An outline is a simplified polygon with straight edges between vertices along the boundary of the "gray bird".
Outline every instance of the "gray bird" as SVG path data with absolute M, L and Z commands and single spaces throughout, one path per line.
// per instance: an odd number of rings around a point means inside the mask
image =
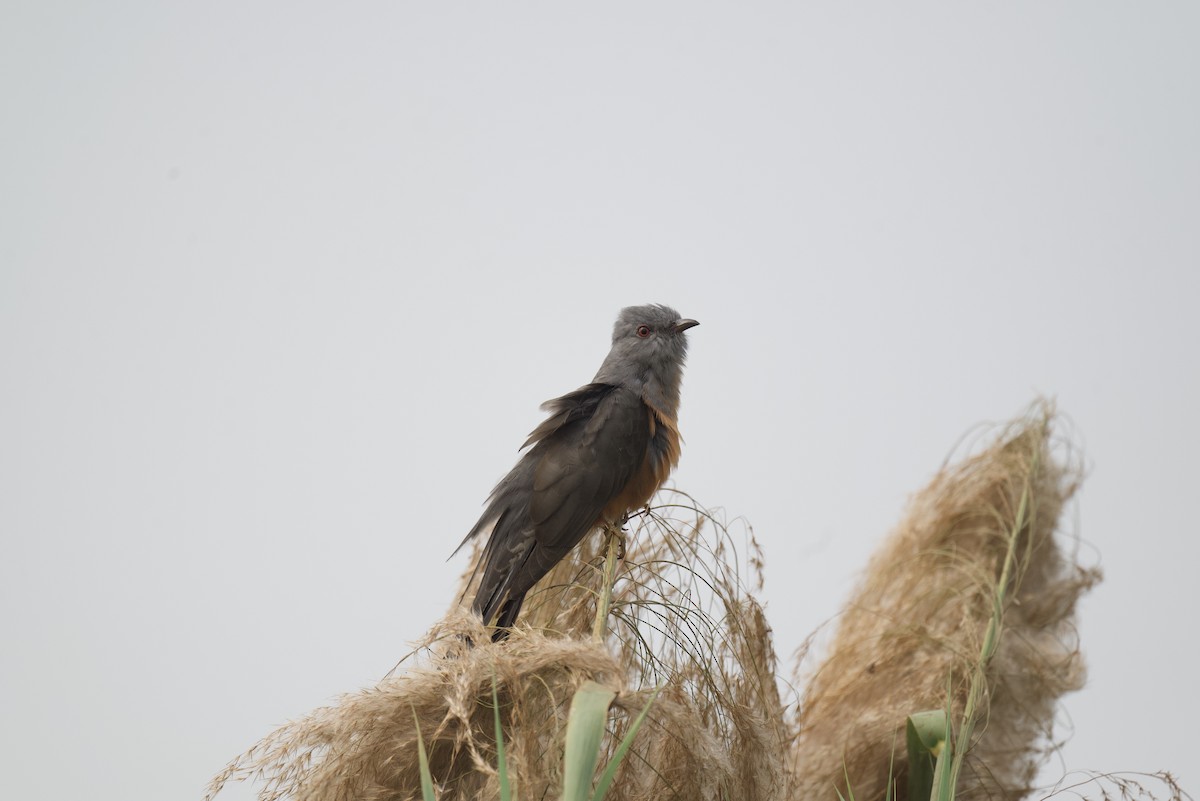
M 681 440 L 676 422 L 687 342 L 684 332 L 698 323 L 661 304 L 623 308 L 614 325 L 611 350 L 591 383 L 541 406 L 551 415 L 532 432 L 520 450 L 529 449 L 490 494 L 483 514 L 458 548 L 492 525 L 491 534 L 482 554 L 483 573 L 473 606 L 487 624 L 496 616 L 494 640 L 504 639 L 516 619 L 527 592 L 593 529 L 604 524 L 621 525 L 630 511 L 646 504 L 679 461 Z

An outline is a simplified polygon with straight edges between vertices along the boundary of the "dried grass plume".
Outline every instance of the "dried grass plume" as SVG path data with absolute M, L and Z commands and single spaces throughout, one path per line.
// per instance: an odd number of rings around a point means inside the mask
M 794 762 L 800 798 L 836 800 L 836 790 L 867 800 L 884 799 L 890 766 L 894 764 L 899 801 L 905 799 L 905 720 L 912 713 L 951 706 L 956 728 L 967 710 L 972 677 L 982 667 L 982 704 L 975 707 L 970 756 L 957 784 L 958 798 L 1020 798 L 1028 793 L 1047 747 L 1052 743 L 1055 706 L 1061 694 L 1082 687 L 1085 673 L 1074 626 L 1075 602 L 1100 576 L 1071 559 L 1054 536 L 1063 507 L 1079 485 L 1080 471 L 1066 442 L 1054 440 L 1054 410 L 1041 402 L 977 454 L 944 469 L 912 501 L 906 517 L 873 556 L 865 574 L 841 616 L 827 656 L 811 672 L 803 705 Z M 985 635 L 996 611 L 1003 613 L 998 648 L 985 665 L 980 662 Z M 1003 567 L 1012 547 L 1012 570 Z
M 495 645 L 474 616 L 456 607 L 426 637 L 396 675 L 274 732 L 231 764 L 210 786 L 210 799 L 230 779 L 258 778 L 262 801 L 291 798 L 307 801 L 389 801 L 419 797 L 417 728 L 428 750 L 440 800 L 498 798 L 496 741 L 493 732 L 492 682 L 498 691 L 509 775 L 521 799 L 559 797 L 566 714 L 572 695 L 586 680 L 596 681 L 618 692 L 605 745 L 610 754 L 656 687 L 660 691 L 607 797 L 616 801 L 663 799 L 789 799 L 788 764 L 791 735 L 777 688 L 775 651 L 763 611 L 750 590 L 760 585 L 758 548 L 747 526 L 730 526 L 681 492 L 659 494 L 659 504 L 630 520 L 629 548 L 615 581 L 607 639 L 598 643 L 591 636 L 603 556 L 601 535 L 593 535 L 546 577 L 528 596 L 520 624 L 507 640 Z
M 677 490 L 660 493 L 655 505 L 630 519 L 627 552 L 617 571 L 607 632 L 601 641 L 591 634 L 601 583 L 603 534 L 593 534 L 529 593 L 521 621 L 506 642 L 494 643 L 475 617 L 456 604 L 391 676 L 268 735 L 213 780 L 209 799 L 231 779 L 257 778 L 260 801 L 396 801 L 420 797 L 417 734 L 425 743 L 440 800 L 499 798 L 493 693 L 498 697 L 508 772 L 519 798 L 559 797 L 566 715 L 572 696 L 584 682 L 595 681 L 618 693 L 610 715 L 602 766 L 656 688 L 662 688 L 606 796 L 614 801 L 745 799 L 749 801 L 836 801 L 838 794 L 861 801 L 883 801 L 892 769 L 898 801 L 905 801 L 904 723 L 909 714 L 950 705 L 956 728 L 969 721 L 970 756 L 958 780 L 958 797 L 1019 799 L 1029 793 L 1038 765 L 1051 742 L 1057 699 L 1083 684 L 1084 671 L 1074 627 L 1075 604 L 1099 574 L 1079 566 L 1054 535 L 1064 506 L 1081 477 L 1069 446 L 1055 437 L 1053 409 L 1040 403 L 969 457 L 944 469 L 914 498 L 903 522 L 880 547 L 838 621 L 826 655 L 808 671 L 803 704 L 782 695 L 771 631 L 755 593 L 761 589 L 761 555 L 748 525 L 730 524 Z M 461 589 L 469 599 L 473 572 L 468 570 Z

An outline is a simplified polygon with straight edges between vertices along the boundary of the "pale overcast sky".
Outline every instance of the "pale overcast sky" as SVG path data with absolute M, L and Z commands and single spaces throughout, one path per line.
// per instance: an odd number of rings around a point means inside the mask
M 12 799 L 197 799 L 210 775 L 275 726 L 381 677 L 447 606 L 465 558 L 446 561 L 540 415 L 537 404 L 589 381 L 607 349 L 612 320 L 623 305 L 661 301 L 696 319 L 680 417 L 686 444 L 675 482 L 706 504 L 749 519 L 767 551 L 767 609 L 784 657 L 841 604 L 874 547 L 968 429 L 1018 414 L 1038 393 L 1056 397 L 1089 461 L 1089 478 L 1067 521 L 1107 577 L 1080 608 L 1091 683 L 1064 703 L 1077 731 L 1061 756 L 1068 769 L 1177 771 L 1194 794 L 1200 786 L 1196 739 L 1197 487 L 1200 411 L 1200 4 L 1096 2 L 930 3 L 69 3 L 7 1 L 0 12 L 0 487 L 1 795 Z

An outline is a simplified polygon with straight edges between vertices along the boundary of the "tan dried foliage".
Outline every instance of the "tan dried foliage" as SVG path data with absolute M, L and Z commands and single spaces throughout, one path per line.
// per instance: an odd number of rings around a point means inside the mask
M 1067 446 L 1053 438 L 1053 410 L 1041 403 L 974 456 L 943 470 L 912 501 L 906 518 L 879 550 L 837 624 L 828 654 L 812 672 L 799 716 L 780 698 L 771 630 L 753 593 L 761 589 L 761 556 L 748 525 L 729 526 L 681 492 L 666 492 L 629 522 L 628 555 L 619 563 L 605 642 L 590 638 L 604 558 L 604 533 L 593 534 L 529 594 L 520 622 L 507 641 L 495 645 L 473 615 L 458 606 L 433 628 L 391 677 L 272 733 L 212 780 L 209 799 L 230 779 L 258 778 L 260 801 L 386 801 L 419 797 L 417 735 L 426 743 L 439 799 L 497 799 L 497 752 L 493 726 L 492 688 L 497 687 L 510 778 L 521 799 L 558 798 L 566 717 L 573 692 L 587 679 L 616 690 L 602 766 L 656 687 L 662 687 L 607 797 L 616 801 L 659 799 L 836 800 L 838 791 L 859 801 L 883 799 L 890 765 L 897 781 L 897 801 L 905 801 L 904 721 L 909 714 L 951 703 L 957 727 L 995 599 L 1007 547 L 1023 494 L 1031 502 L 1019 532 L 1016 569 L 1008 581 L 999 648 L 986 667 L 987 688 L 957 792 L 961 798 L 1018 798 L 1028 793 L 1039 761 L 1052 740 L 1055 705 L 1060 694 L 1081 686 L 1084 672 L 1073 626 L 1075 603 L 1099 574 L 1080 567 L 1053 537 L 1060 513 L 1081 477 Z M 471 572 L 463 580 L 464 598 L 471 598 Z
M 827 655 L 809 676 L 794 759 L 798 799 L 837 799 L 836 789 L 861 801 L 884 799 L 890 764 L 897 779 L 898 801 L 906 799 L 905 719 L 911 713 L 950 706 L 956 729 L 961 721 L 971 676 L 980 661 L 982 641 L 992 614 L 1011 533 L 1016 530 L 1023 494 L 1029 505 L 1016 542 L 1017 560 L 1006 591 L 999 648 L 986 667 L 987 688 L 976 722 L 969 755 L 957 787 L 958 798 L 1020 798 L 1027 794 L 1048 749 L 1052 747 L 1055 706 L 1060 695 L 1083 686 L 1084 668 L 1073 623 L 1076 601 L 1099 577 L 1098 570 L 1081 568 L 1053 536 L 1064 504 L 1076 490 L 1081 473 L 1067 444 L 1053 439 L 1053 408 L 1038 403 L 1026 417 L 1011 425 L 993 445 L 955 465 L 946 467 L 912 500 L 905 519 L 876 552 L 840 619 Z
M 494 645 L 473 615 L 456 608 L 430 632 L 394 677 L 279 729 L 232 763 L 210 786 L 209 799 L 230 779 L 257 778 L 262 801 L 291 798 L 307 801 L 389 800 L 419 798 L 417 731 L 424 738 L 440 800 L 499 798 L 492 698 L 493 680 L 498 690 L 510 781 L 523 800 L 559 797 L 566 715 L 573 692 L 588 679 L 617 690 L 602 766 L 656 687 L 663 687 L 606 797 L 615 801 L 647 799 L 788 799 L 791 737 L 777 688 L 775 653 L 763 611 L 749 590 L 761 587 L 759 549 L 747 525 L 729 526 L 681 492 L 659 494 L 658 505 L 631 518 L 627 557 L 619 563 L 606 642 L 591 640 L 605 539 L 595 533 L 530 593 L 520 622 L 507 641 Z

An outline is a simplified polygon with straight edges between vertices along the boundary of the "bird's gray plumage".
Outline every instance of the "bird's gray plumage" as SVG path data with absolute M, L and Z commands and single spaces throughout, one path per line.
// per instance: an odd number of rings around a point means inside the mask
M 527 591 L 599 523 L 619 522 L 629 510 L 645 503 L 666 477 L 679 457 L 679 439 L 675 422 L 687 344 L 684 330 L 698 324 L 663 305 L 623 308 L 614 326 L 611 350 L 591 383 L 542 405 L 551 415 L 533 431 L 521 449 L 528 449 L 492 492 L 481 517 L 464 539 L 463 544 L 492 527 L 482 558 L 483 573 L 473 606 L 487 623 L 498 614 L 496 638 L 502 638 L 515 620 Z

